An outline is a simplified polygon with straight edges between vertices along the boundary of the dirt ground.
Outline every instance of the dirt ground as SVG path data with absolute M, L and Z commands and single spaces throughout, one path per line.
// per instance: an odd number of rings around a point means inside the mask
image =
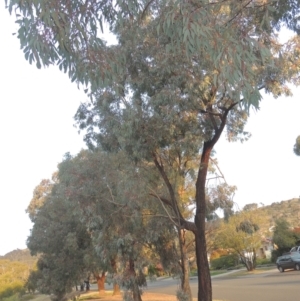
M 146 292 L 142 294 L 142 300 L 145 301 L 177 301 L 177 300 L 176 296 L 164 294 L 161 294 L 151 293 Z M 121 295 L 117 296 L 105 296 L 100 298 L 99 301 L 121 301 L 123 300 Z M 95 299 L 92 301 L 96 301 Z M 195 298 L 194 300 L 196 300 Z
M 172 295 L 164 294 L 153 293 L 145 292 L 142 295 L 142 300 L 145 301 L 178 301 L 176 297 L 177 296 Z M 88 298 L 85 300 L 90 301 L 123 301 L 122 296 L 123 295 L 111 296 L 109 293 L 104 296 L 99 297 L 99 299 L 93 299 L 95 298 L 88 299 Z M 51 301 L 50 296 L 40 295 L 36 297 L 38 298 L 33 299 L 33 301 Z M 195 301 L 198 299 L 194 298 L 193 300 Z M 95 294 L 95 292 L 94 292 L 90 294 Z M 215 300 L 213 301 L 217 301 L 219 300 Z M 84 296 L 84 295 L 85 294 L 81 295 Z

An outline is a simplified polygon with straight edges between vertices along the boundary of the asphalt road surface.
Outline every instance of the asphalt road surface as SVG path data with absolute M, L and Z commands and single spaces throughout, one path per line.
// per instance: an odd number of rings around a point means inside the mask
M 240 301 L 287 301 L 300 300 L 300 271 L 286 271 L 283 273 L 279 273 L 276 269 L 261 274 L 238 277 L 234 277 L 234 274 L 221 277 L 212 278 L 213 294 L 213 300 Z M 172 279 L 166 279 L 149 283 L 146 291 L 169 294 L 175 295 L 179 285 L 179 281 Z M 195 278 L 190 281 L 193 297 L 197 297 L 197 279 Z

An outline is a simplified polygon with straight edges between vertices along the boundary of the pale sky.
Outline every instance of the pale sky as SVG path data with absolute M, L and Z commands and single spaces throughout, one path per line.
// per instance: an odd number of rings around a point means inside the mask
M 11 34 L 14 30 L 14 20 L 4 8 L 4 3 L 0 8 L 0 37 L 1 43 L 0 54 L 1 90 L 0 103 L 1 107 L 0 130 L 1 143 L 0 156 L 0 256 L 17 248 L 22 249 L 26 248 L 26 241 L 32 226 L 25 211 L 32 197 L 33 190 L 43 178 L 50 178 L 65 153 L 70 152 L 75 155 L 85 146 L 74 125 L 73 117 L 80 102 L 86 101 L 86 97 L 82 91 L 78 90 L 76 84 L 72 84 L 66 75 L 62 73 L 56 67 L 39 70 L 26 61 L 20 48 L 18 39 Z M 274 99 L 269 96 L 264 98 L 261 105 L 261 110 L 251 115 L 246 129 L 253 134 L 250 140 L 243 143 L 229 143 L 222 139 L 216 147 L 219 163 L 228 183 L 239 187 L 234 200 L 240 208 L 249 203 L 263 203 L 267 205 L 300 196 L 299 174 L 300 168 L 300 157 L 293 155 L 293 147 L 296 138 L 300 133 L 300 87 L 294 90 L 294 97 Z

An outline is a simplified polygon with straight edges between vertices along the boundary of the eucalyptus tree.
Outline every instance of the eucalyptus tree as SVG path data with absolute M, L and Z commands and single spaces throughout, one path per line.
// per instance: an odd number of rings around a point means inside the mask
M 64 185 L 55 172 L 52 180 L 42 180 L 40 184 L 34 189 L 33 197 L 27 209 L 33 225 L 27 244 L 32 254 L 41 254 L 38 264 L 38 271 L 32 273 L 31 281 L 33 285 L 37 285 L 40 290 L 49 293 L 54 293 L 58 299 L 62 299 L 69 290 L 75 285 L 81 283 L 92 274 L 97 281 L 99 293 L 104 292 L 104 283 L 106 268 L 97 256 L 93 245 L 91 236 L 85 224 L 81 221 L 80 216 L 76 211 L 76 205 L 68 200 Z
M 241 62 L 247 62 L 246 50 L 253 52 L 256 61 L 251 63 L 251 68 L 244 65 L 242 70 L 234 70 L 229 77 L 227 61 L 233 61 L 225 50 L 219 54 L 225 64 L 216 69 L 215 62 L 216 58 L 203 51 L 192 56 L 184 55 L 185 49 L 181 43 L 181 52 L 172 51 L 170 39 L 165 33 L 157 32 L 159 20 L 148 15 L 140 29 L 140 35 L 133 40 L 130 39 L 130 23 L 114 28 L 120 46 L 107 47 L 114 53 L 119 53 L 127 58 L 115 79 L 107 82 L 95 92 L 91 91 L 92 102 L 81 105 L 76 116 L 80 128 L 88 131 L 84 139 L 90 147 L 101 145 L 108 150 L 124 149 L 132 160 L 146 160 L 154 164 L 165 183 L 168 193 L 168 199 L 159 197 L 160 200 L 171 206 L 180 227 L 195 233 L 196 241 L 196 254 L 198 269 L 198 300 L 211 300 L 211 285 L 206 251 L 205 226 L 207 215 L 206 187 L 209 161 L 214 147 L 223 132 L 226 132 L 228 140 L 232 141 L 248 139 L 243 127 L 247 121 L 250 106 L 259 107 L 259 97 L 258 90 L 264 89 L 276 96 L 283 93 L 290 94 L 286 83 L 289 79 L 297 84 L 298 70 L 297 37 L 280 48 L 275 35 L 270 32 L 264 32 L 263 53 L 256 48 L 261 33 L 257 26 L 258 16 L 244 16 L 248 21 L 243 24 L 242 17 L 235 20 L 235 39 L 242 39 L 241 47 L 245 49 Z M 183 175 L 182 179 L 194 176 L 196 188 L 195 196 L 190 200 L 196 205 L 195 214 L 195 223 L 184 217 L 175 181 L 170 176 L 169 166 L 176 165 Z M 190 160 L 199 160 L 196 173 L 186 167 Z M 244 44 L 244 39 L 253 41 L 251 45 Z M 220 40 L 208 40 L 217 46 Z M 217 18 L 216 12 L 211 13 Z M 165 164 L 172 161 L 171 165 Z
M 46 198 L 51 194 L 52 188 L 56 180 L 55 175 L 55 173 L 52 177 L 52 180 L 48 179 L 43 179 L 40 183 L 40 184 L 36 186 L 33 192 L 33 196 L 26 210 L 26 213 L 28 213 L 29 217 L 34 224 L 35 218 L 36 217 L 38 213 L 40 208 L 44 205 Z
M 93 251 L 91 248 L 91 239 L 86 229 L 83 224 L 79 222 L 78 217 L 74 216 L 72 206 L 60 195 L 52 191 L 52 192 L 46 199 L 44 205 L 40 207 L 34 219 L 34 224 L 27 241 L 27 245 L 33 255 L 40 254 L 37 266 L 39 272 L 34 274 L 38 277 L 33 277 L 36 281 L 37 289 L 43 293 L 54 294 L 57 300 L 64 300 L 66 294 L 70 292 L 74 286 L 82 281 L 87 277 L 89 271 L 84 260 L 86 254 Z
M 174 272 L 178 266 L 179 259 L 174 241 L 175 232 L 173 224 L 169 222 L 169 217 L 160 204 L 150 196 L 147 187 L 156 186 L 159 179 L 149 168 L 144 168 L 143 164 L 134 164 L 122 153 L 110 154 L 99 150 L 93 151 L 83 151 L 73 157 L 67 157 L 59 166 L 58 177 L 69 201 L 78 205 L 77 211 L 91 234 L 96 252 L 102 262 L 108 264 L 115 263 L 116 270 L 109 270 L 113 275 L 112 280 L 119 284 L 133 300 L 141 300 L 142 287 L 147 283 L 142 269 L 152 262 L 146 254 L 158 254 L 163 260 L 164 267 Z
M 291 225 L 288 222 L 288 221 L 283 218 L 280 218 L 275 221 L 275 228 L 273 234 L 273 241 L 277 248 L 272 251 L 272 260 L 275 262 L 278 256 L 284 255 L 282 253 L 289 252 L 292 246 L 296 245 L 299 240 L 299 234 L 295 233 L 292 229 Z
M 275 31 L 283 24 L 298 33 L 299 0 L 284 0 L 200 1 L 135 0 L 121 1 L 84 1 L 6 0 L 10 11 L 17 10 L 19 28 L 18 34 L 25 57 L 31 63 L 35 61 L 38 67 L 55 64 L 69 75 L 72 80 L 85 85 L 92 100 L 91 107 L 81 107 L 79 119 L 82 128 L 90 127 L 86 141 L 97 141 L 111 149 L 124 148 L 134 159 L 141 158 L 154 163 L 165 182 L 173 210 L 180 219 L 180 227 L 191 230 L 195 233 L 199 283 L 198 300 L 212 300 L 211 285 L 206 252 L 205 229 L 206 207 L 206 181 L 209 158 L 214 147 L 225 128 L 229 141 L 243 138 L 243 129 L 250 107 L 258 108 L 261 97 L 259 91 L 263 89 L 276 95 L 290 92 L 285 84 L 288 80 L 297 84 L 298 66 L 298 38 L 294 38 L 282 46 L 278 41 Z M 195 224 L 181 216 L 174 188 L 166 177 L 160 157 L 164 150 L 180 148 L 179 154 L 199 158 L 196 176 L 195 211 Z M 118 45 L 106 46 L 98 33 L 104 22 L 108 22 L 110 29 L 117 35 Z

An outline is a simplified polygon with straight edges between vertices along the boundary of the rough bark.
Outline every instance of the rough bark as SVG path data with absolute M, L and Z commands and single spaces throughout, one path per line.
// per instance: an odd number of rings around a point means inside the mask
M 189 280 L 189 261 L 187 251 L 187 247 L 185 239 L 185 230 L 181 229 L 178 229 L 179 237 L 179 241 L 181 257 L 181 267 L 182 271 L 181 278 L 181 290 L 188 296 L 188 300 L 191 301 L 193 300 Z
M 130 259 L 129 262 L 129 276 L 131 277 L 132 285 L 131 289 L 132 291 L 133 300 L 136 301 L 142 301 L 140 290 L 138 285 L 136 281 L 136 274 L 135 270 L 134 261 Z

